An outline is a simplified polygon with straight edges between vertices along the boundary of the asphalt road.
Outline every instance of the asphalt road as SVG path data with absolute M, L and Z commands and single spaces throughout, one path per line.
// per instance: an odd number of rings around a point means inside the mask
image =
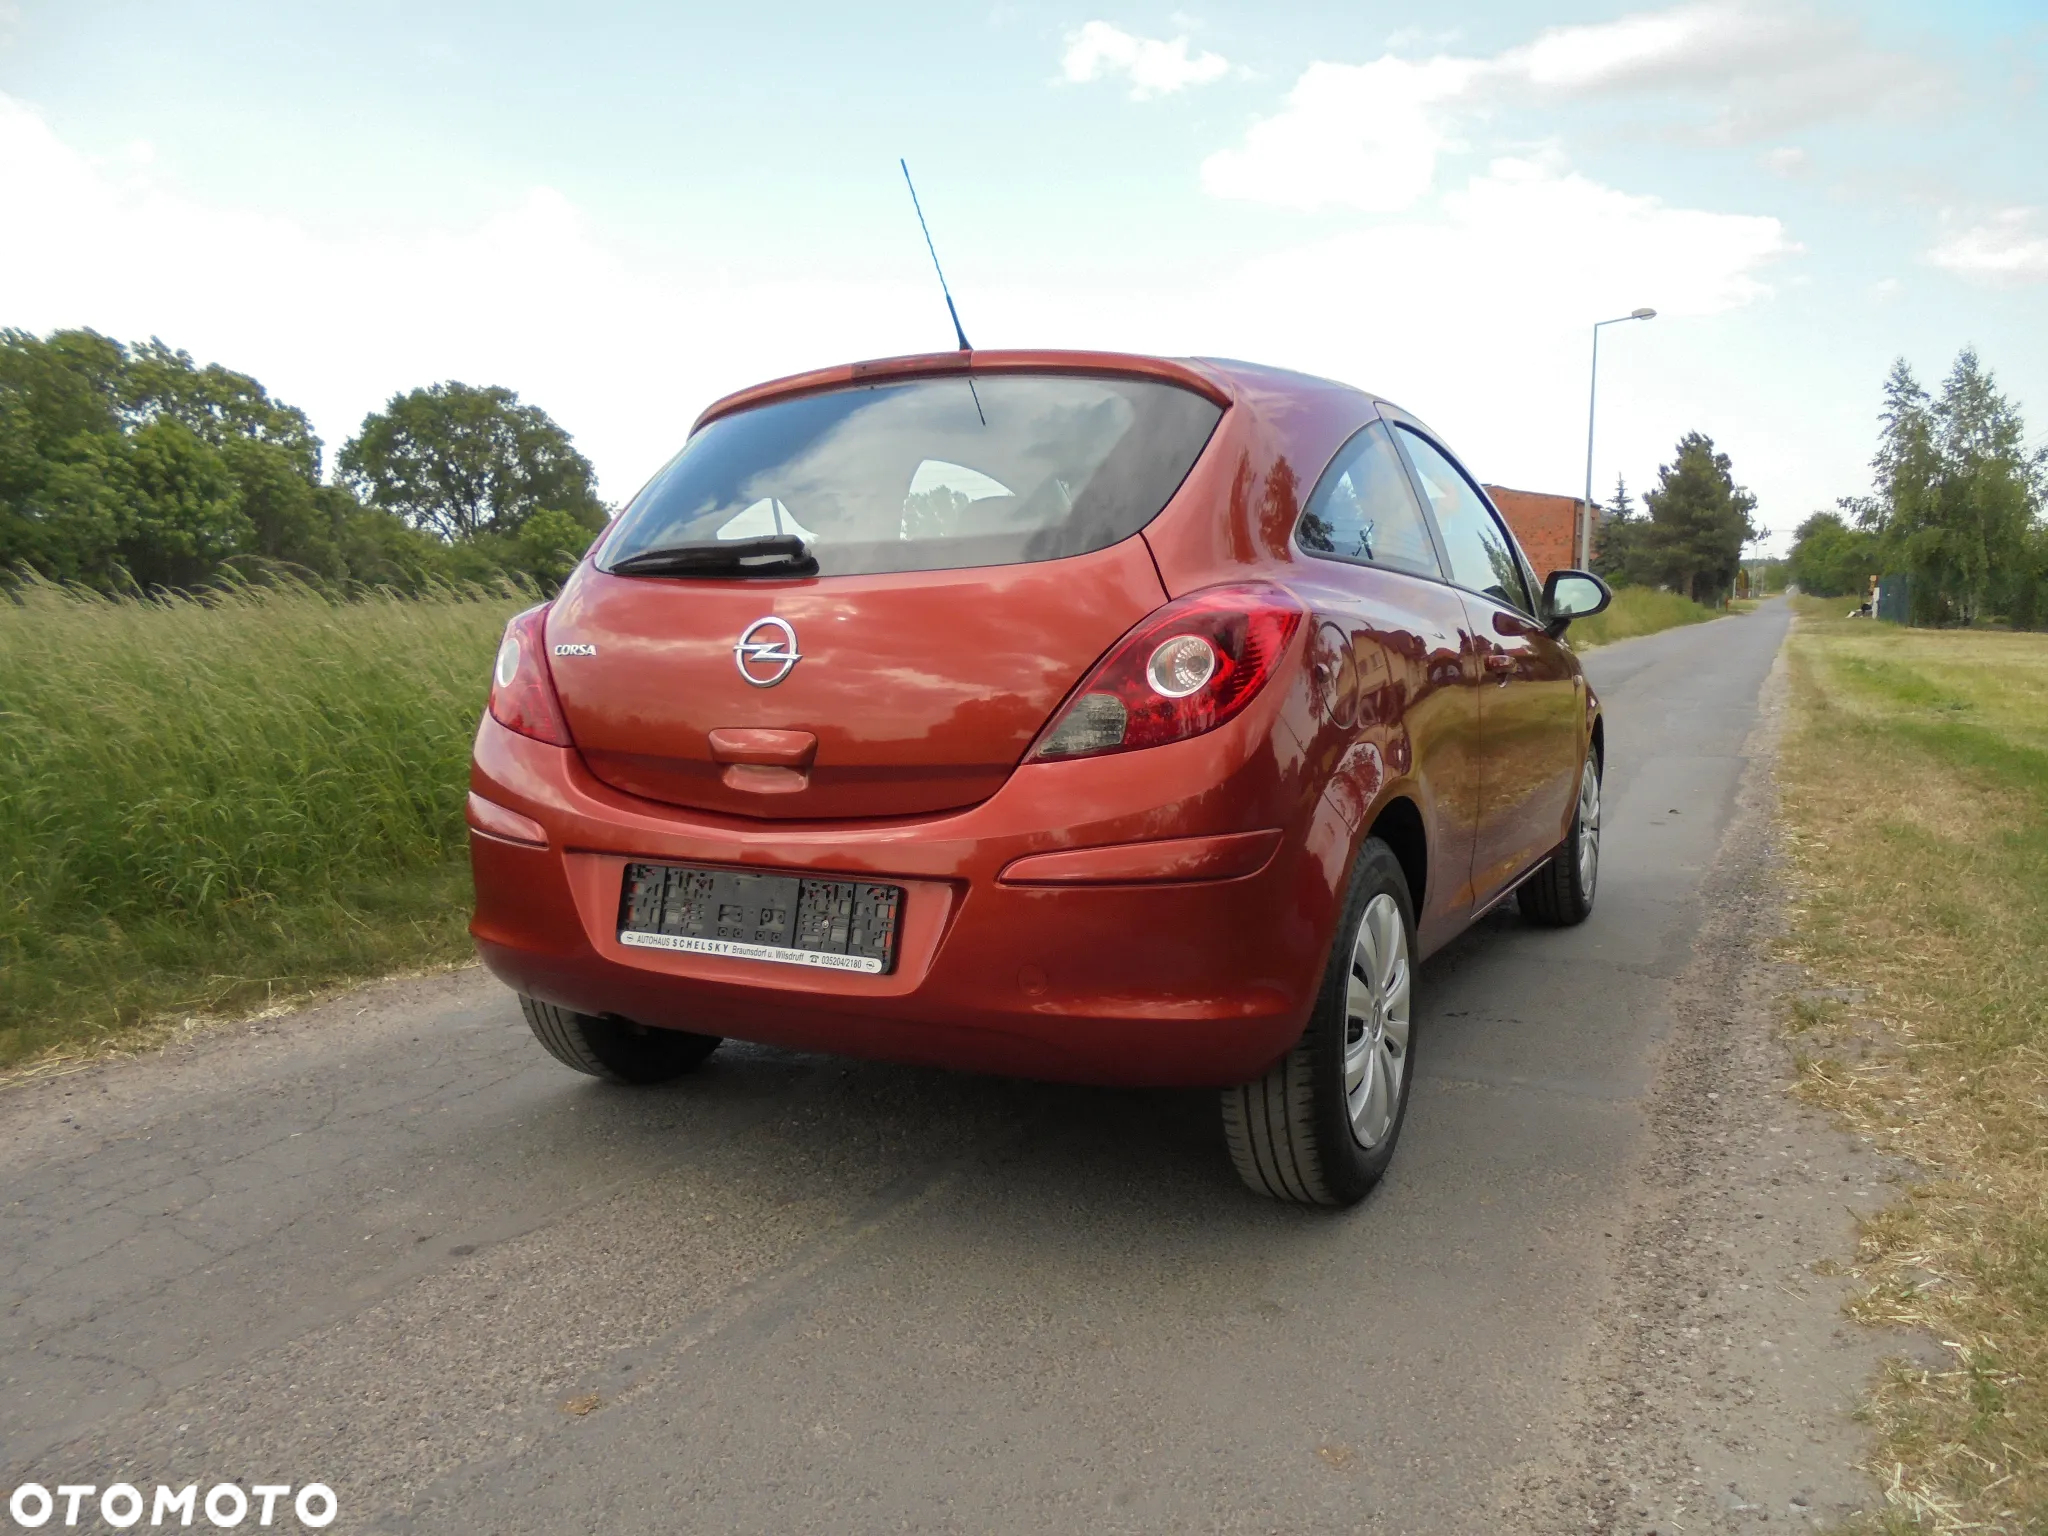
M 1617 1256 L 1671 989 L 1701 929 L 1700 884 L 1731 811 L 1756 701 L 1788 622 L 1781 603 L 1759 613 L 1617 645 L 1587 658 L 1610 720 L 1600 907 L 1584 928 L 1556 934 L 1494 917 L 1425 969 L 1415 1096 L 1396 1168 L 1369 1203 L 1341 1216 L 1279 1207 L 1244 1194 L 1227 1165 L 1212 1096 L 1091 1092 L 726 1047 L 699 1076 L 661 1091 L 613 1091 L 559 1070 L 528 1037 L 510 997 L 478 971 L 392 984 L 145 1058 L 0 1092 L 0 1465 L 7 1483 L 328 1483 L 340 1497 L 339 1530 L 522 1532 L 1494 1531 L 1529 1473 L 1558 1464 L 1561 1396 L 1584 1366 Z

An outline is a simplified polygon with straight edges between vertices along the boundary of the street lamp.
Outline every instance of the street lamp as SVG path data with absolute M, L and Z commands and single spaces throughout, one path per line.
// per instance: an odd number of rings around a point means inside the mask
M 1595 407 L 1597 400 L 1597 375 L 1599 331 L 1602 326 L 1636 320 L 1654 319 L 1657 312 L 1652 307 L 1636 308 L 1628 315 L 1598 322 L 1593 326 L 1591 385 L 1589 391 L 1588 443 L 1586 464 L 1585 495 L 1581 517 L 1579 565 L 1590 569 L 1593 519 L 1592 484 L 1593 468 Z

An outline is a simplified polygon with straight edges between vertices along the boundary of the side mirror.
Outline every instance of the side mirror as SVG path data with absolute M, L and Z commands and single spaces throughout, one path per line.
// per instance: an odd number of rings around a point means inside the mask
M 1543 607 L 1547 630 L 1553 637 L 1561 636 L 1573 619 L 1590 617 L 1606 609 L 1612 601 L 1613 593 L 1605 581 L 1590 572 L 1573 569 L 1559 569 L 1550 573 L 1543 586 Z

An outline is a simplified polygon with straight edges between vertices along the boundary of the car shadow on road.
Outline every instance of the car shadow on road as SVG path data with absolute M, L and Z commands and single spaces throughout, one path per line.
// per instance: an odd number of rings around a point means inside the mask
M 1265 1231 L 1327 1227 L 1334 1212 L 1297 1209 L 1254 1195 L 1239 1184 L 1224 1143 L 1216 1092 L 1208 1090 L 1112 1089 L 1013 1079 L 785 1051 L 730 1041 L 694 1075 L 657 1088 L 626 1088 L 564 1080 L 551 1100 L 564 1113 L 571 1141 L 587 1138 L 613 1171 L 643 1165 L 651 1176 L 669 1176 L 706 1160 L 742 1186 L 733 1192 L 774 1206 L 805 1197 L 804 1170 L 867 1161 L 950 1181 L 956 1199 L 1007 1205 L 1069 1220 L 1172 1223 L 1183 1218 Z M 1419 1096 L 1401 1156 L 1385 1184 L 1358 1209 L 1368 1214 L 1402 1183 L 1405 1165 L 1428 1157 L 1416 1147 L 1438 1133 L 1422 1100 L 1431 1092 L 1428 1053 L 1437 1030 L 1459 1038 L 1492 1026 L 1483 1018 L 1430 1016 L 1430 981 L 1469 964 L 1518 919 L 1490 919 L 1424 967 Z M 748 1144 L 774 1145 L 776 1157 L 747 1156 Z

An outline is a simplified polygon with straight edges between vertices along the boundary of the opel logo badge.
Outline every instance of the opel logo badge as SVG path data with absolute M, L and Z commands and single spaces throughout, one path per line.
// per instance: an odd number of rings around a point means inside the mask
M 785 679 L 801 659 L 794 630 L 789 623 L 779 617 L 769 616 L 757 620 L 744 631 L 733 649 L 736 666 L 745 681 L 754 687 L 772 687 Z

